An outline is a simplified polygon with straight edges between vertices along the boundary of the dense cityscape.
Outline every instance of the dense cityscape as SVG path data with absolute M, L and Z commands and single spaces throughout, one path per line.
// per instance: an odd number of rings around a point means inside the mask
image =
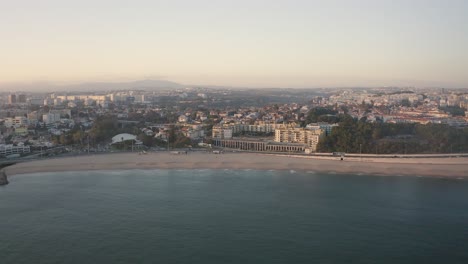
M 399 154 L 424 153 L 459 153 L 468 151 L 468 90 L 464 89 L 393 87 L 367 88 L 291 89 L 250 89 L 210 87 L 188 87 L 164 89 L 146 87 L 126 90 L 116 90 L 89 92 L 16 92 L 2 93 L 0 99 L 0 120 L 1 124 L 0 151 L 1 158 L 37 157 L 98 152 L 165 150 L 229 150 L 271 152 L 284 152 L 311 155 L 336 152 L 346 153 Z

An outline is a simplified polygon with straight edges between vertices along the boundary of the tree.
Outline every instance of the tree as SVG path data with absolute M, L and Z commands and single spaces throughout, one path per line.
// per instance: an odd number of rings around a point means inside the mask
M 317 147 L 318 152 L 328 152 L 341 151 L 353 153 L 358 153 L 362 143 L 362 153 L 378 153 L 382 154 L 405 153 L 435 153 L 464 152 L 468 151 L 468 128 L 460 129 L 441 124 L 429 124 L 425 125 L 419 124 L 368 123 L 363 120 L 358 121 L 353 119 L 349 116 L 340 116 L 340 121 L 339 126 L 334 128 L 329 136 L 321 138 Z
M 326 116 L 329 115 L 336 115 L 337 113 L 338 112 L 330 108 L 318 107 L 310 110 L 308 113 L 306 120 L 307 123 L 315 123 L 321 121 L 320 117 Z
M 168 135 L 168 139 L 169 143 L 174 143 L 177 139 L 176 133 L 175 132 L 175 128 L 172 126 L 171 125 Z
M 405 107 L 410 107 L 411 106 L 411 102 L 407 99 L 403 99 L 401 102 L 401 105 Z
M 148 137 L 145 133 L 141 133 L 138 135 L 138 139 L 144 143 L 142 144 L 148 147 L 153 147 L 155 145 L 155 141 L 153 137 L 149 136 Z
M 66 133 L 62 134 L 61 134 L 59 139 L 59 143 L 63 145 L 70 145 L 72 142 L 70 134 L 64 134 Z
M 178 137 L 176 141 L 173 144 L 173 145 L 175 148 L 186 147 L 191 144 L 191 139 L 187 137 L 183 136 L 179 136 L 181 137 Z
M 78 144 L 83 145 L 82 140 L 84 136 L 84 132 L 82 130 L 79 130 L 75 131 L 72 135 L 72 139 L 74 144 Z
M 456 106 L 447 106 L 447 107 L 440 108 L 448 113 L 449 113 L 453 116 L 465 116 L 465 113 L 466 109 Z
M 119 133 L 120 132 L 118 128 L 117 120 L 115 117 L 111 116 L 101 116 L 103 117 L 98 117 L 95 121 L 89 133 L 91 138 L 96 142 L 102 142 L 108 140 L 114 136 L 114 135 Z

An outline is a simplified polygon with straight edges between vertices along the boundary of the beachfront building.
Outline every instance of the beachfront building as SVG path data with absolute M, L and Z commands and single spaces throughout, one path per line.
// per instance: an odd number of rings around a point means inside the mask
M 30 146 L 25 146 L 20 144 L 16 146 L 11 144 L 0 144 L 0 155 L 2 156 L 6 156 L 16 154 L 30 153 Z
M 296 143 L 305 144 L 310 150 L 308 151 L 314 152 L 316 151 L 319 140 L 324 134 L 323 130 L 319 128 L 312 129 L 298 128 L 281 128 L 275 130 L 275 142 L 286 143 Z
M 121 143 L 127 141 L 136 141 L 137 139 L 137 137 L 135 135 L 126 133 L 122 133 L 117 135 L 112 138 L 112 144 L 116 144 Z
M 283 126 L 283 124 L 279 124 L 267 123 L 261 122 L 263 123 L 249 124 L 239 124 L 241 123 L 230 125 L 232 129 L 234 134 L 241 133 L 249 132 L 256 133 L 274 133 L 275 129 Z
M 219 128 L 227 129 L 231 129 L 233 135 L 236 135 L 240 133 L 274 133 L 276 129 L 288 127 L 299 127 L 299 124 L 295 123 L 286 124 L 280 123 L 273 123 L 262 121 L 257 121 L 253 124 L 235 123 L 230 123 L 216 126 Z
M 139 148 L 143 146 L 143 145 L 142 141 L 136 139 L 138 138 L 135 135 L 126 133 L 122 133 L 117 135 L 112 138 L 112 143 L 110 144 L 115 146 L 122 147 L 130 147 L 130 145 L 133 151 L 133 148 Z

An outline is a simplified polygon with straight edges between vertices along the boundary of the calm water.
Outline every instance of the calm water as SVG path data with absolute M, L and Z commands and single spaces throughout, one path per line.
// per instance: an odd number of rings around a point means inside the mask
M 264 171 L 161 170 L 151 171 L 137 171 L 48 173 L 10 177 L 10 185 L 0 188 L 0 263 L 270 263 L 468 263 L 468 179 L 448 180 L 433 178 L 360 176 Z

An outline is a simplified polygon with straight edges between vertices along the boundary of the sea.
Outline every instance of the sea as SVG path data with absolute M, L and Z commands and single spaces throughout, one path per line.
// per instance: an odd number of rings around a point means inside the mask
M 0 187 L 0 263 L 178 263 L 391 263 L 468 263 L 468 178 L 446 178 L 356 175 L 342 175 L 316 172 L 237 170 L 127 170 L 123 171 L 94 171 L 26 174 L 10 177 L 10 185 Z

